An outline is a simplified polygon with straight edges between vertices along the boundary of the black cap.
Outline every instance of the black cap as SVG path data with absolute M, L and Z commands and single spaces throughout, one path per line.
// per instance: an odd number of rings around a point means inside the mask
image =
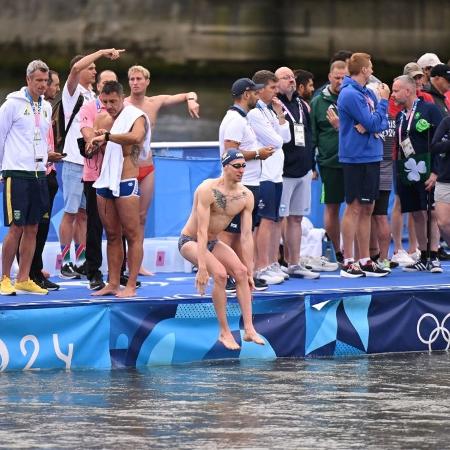
M 255 84 L 251 79 L 247 78 L 240 78 L 233 83 L 231 90 L 232 95 L 234 96 L 238 96 L 242 95 L 245 91 L 253 91 L 261 89 L 264 87 L 264 84 Z
M 450 66 L 449 66 L 445 64 L 438 64 L 432 68 L 430 75 L 432 77 L 439 76 L 444 78 L 448 81 L 450 81 Z

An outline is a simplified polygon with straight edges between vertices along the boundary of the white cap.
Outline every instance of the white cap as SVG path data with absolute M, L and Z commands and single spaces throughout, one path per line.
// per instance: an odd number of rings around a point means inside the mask
M 433 53 L 425 53 L 417 60 L 417 64 L 419 65 L 421 69 L 423 69 L 427 67 L 433 67 L 437 65 L 442 63 L 437 55 Z

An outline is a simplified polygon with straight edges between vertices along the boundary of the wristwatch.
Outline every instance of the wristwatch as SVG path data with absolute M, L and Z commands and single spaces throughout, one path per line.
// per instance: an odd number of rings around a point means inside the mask
M 254 159 L 256 160 L 260 159 L 260 156 L 259 149 L 257 149 L 256 152 Z
M 104 134 L 105 138 L 105 142 L 108 142 L 110 137 L 110 132 L 106 131 Z

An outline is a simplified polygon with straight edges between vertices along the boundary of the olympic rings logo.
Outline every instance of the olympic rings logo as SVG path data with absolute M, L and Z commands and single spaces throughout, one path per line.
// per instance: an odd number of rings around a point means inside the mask
M 430 313 L 424 313 L 419 319 L 417 323 L 417 335 L 419 339 L 422 343 L 427 344 L 430 352 L 432 351 L 431 345 L 438 339 L 439 335 L 442 335 L 443 338 L 447 343 L 445 350 L 447 351 L 450 347 L 450 331 L 445 325 L 446 321 L 450 318 L 450 312 L 445 317 L 440 324 L 436 316 Z M 434 322 L 436 326 L 430 333 L 427 340 L 422 336 L 420 330 L 420 326 L 423 320 L 429 316 Z

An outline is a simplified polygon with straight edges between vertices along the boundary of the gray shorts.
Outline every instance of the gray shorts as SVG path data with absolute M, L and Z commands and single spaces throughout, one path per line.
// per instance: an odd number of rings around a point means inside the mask
M 62 174 L 62 185 L 64 204 L 64 211 L 73 214 L 77 213 L 79 209 L 86 209 L 86 199 L 84 193 L 84 186 L 82 182 L 83 165 L 78 164 L 67 161 L 63 163 Z
M 183 234 L 181 234 L 178 241 L 178 249 L 180 252 L 182 247 L 185 243 L 190 242 L 197 242 L 197 239 L 193 237 Z M 207 248 L 211 253 L 218 241 L 216 238 L 215 240 L 211 240 L 207 241 Z
M 312 173 L 311 169 L 307 174 L 299 178 L 283 178 L 283 187 L 280 205 L 280 217 L 295 216 L 304 216 L 310 214 L 311 210 L 311 193 Z
M 434 198 L 435 202 L 438 202 L 450 204 L 450 183 L 440 182 L 436 182 L 434 194 Z

